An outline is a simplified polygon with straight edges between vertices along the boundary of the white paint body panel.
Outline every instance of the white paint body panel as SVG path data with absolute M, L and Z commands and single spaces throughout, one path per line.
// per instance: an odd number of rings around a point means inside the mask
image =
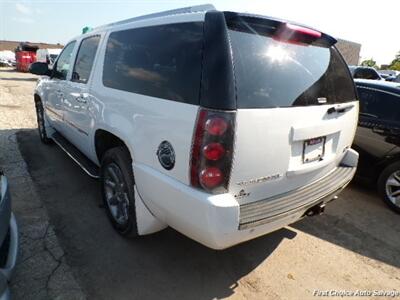
M 333 170 L 340 162 L 346 150 L 351 147 L 357 125 L 358 115 L 358 102 L 355 101 L 352 109 L 340 114 L 335 113 L 328 115 L 327 110 L 334 105 L 281 108 L 259 109 L 239 109 L 237 112 L 234 156 L 229 189 L 231 194 L 238 194 L 242 189 L 250 195 L 239 200 L 241 204 L 247 203 L 264 199 L 296 189 L 315 181 Z M 304 140 L 326 136 L 324 160 L 307 163 L 303 163 L 302 157 Z M 254 181 L 259 178 L 259 182 L 245 185 L 239 183 Z M 274 177 L 263 181 L 267 177 Z
M 35 91 L 41 98 L 45 107 L 56 110 L 58 117 L 46 110 L 46 125 L 59 131 L 94 163 L 99 165 L 95 147 L 95 135 L 97 130 L 104 130 L 120 138 L 127 146 L 132 157 L 136 188 L 136 210 L 139 234 L 147 234 L 158 231 L 168 225 L 197 241 L 214 249 L 222 249 L 278 229 L 299 219 L 305 211 L 300 211 L 275 221 L 251 229 L 239 230 L 240 205 L 284 193 L 316 181 L 334 169 L 344 157 L 353 167 L 356 163 L 355 155 L 346 155 L 354 137 L 358 113 L 358 103 L 354 101 L 354 107 L 343 114 L 326 115 L 329 105 L 306 107 L 263 109 L 237 109 L 233 164 L 228 194 L 213 195 L 191 187 L 189 175 L 192 139 L 199 106 L 171 101 L 109 88 L 103 85 L 102 76 L 106 42 L 110 33 L 117 30 L 173 23 L 204 20 L 204 12 L 166 16 L 108 27 L 79 36 L 72 56 L 75 58 L 80 42 L 83 38 L 98 34 L 102 36 L 88 83 L 84 85 L 70 82 L 72 67 L 65 81 L 42 78 Z M 314 138 L 322 135 L 326 136 L 326 154 L 323 161 L 303 164 L 301 156 L 304 139 Z M 156 154 L 159 144 L 166 140 L 172 143 L 176 156 L 174 169 L 168 171 L 162 167 Z M 248 196 L 236 199 L 235 195 L 243 188 L 238 183 L 276 174 L 280 175 L 278 179 L 249 185 L 244 188 Z M 85 93 L 86 104 L 78 103 L 73 98 Z M 61 91 L 65 97 L 57 97 L 57 91 Z

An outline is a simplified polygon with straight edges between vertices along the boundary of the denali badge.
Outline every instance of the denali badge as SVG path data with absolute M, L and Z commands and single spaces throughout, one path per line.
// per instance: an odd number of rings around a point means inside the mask
M 241 199 L 250 195 L 250 193 L 246 193 L 244 189 L 243 189 L 241 190 L 240 190 L 238 194 L 237 194 L 233 196 L 237 199 Z
M 242 186 L 246 186 L 248 185 L 260 183 L 273 180 L 279 179 L 281 176 L 280 174 L 276 174 L 274 175 L 261 177 L 256 179 L 250 179 L 252 180 L 238 182 L 237 185 Z
M 171 144 L 167 141 L 163 141 L 159 146 L 157 152 L 158 159 L 160 163 L 166 170 L 170 170 L 174 167 L 175 161 L 175 153 L 173 148 Z

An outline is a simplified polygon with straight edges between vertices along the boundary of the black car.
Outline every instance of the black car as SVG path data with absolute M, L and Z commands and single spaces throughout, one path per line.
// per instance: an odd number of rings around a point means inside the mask
M 360 79 L 379 80 L 383 80 L 383 79 L 377 71 L 373 68 L 372 67 L 356 66 L 349 65 L 348 67 L 354 79 Z
M 355 80 L 359 96 L 360 102 L 360 112 L 358 128 L 354 142 L 354 149 L 358 151 L 360 155 L 358 171 L 358 176 L 370 178 L 377 184 L 379 192 L 385 201 L 387 205 L 395 211 L 400 213 L 400 84 L 381 81 L 367 80 L 360 80 Z

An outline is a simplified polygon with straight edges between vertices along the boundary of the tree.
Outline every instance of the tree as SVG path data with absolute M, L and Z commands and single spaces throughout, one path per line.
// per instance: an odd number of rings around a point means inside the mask
M 365 66 L 370 67 L 378 68 L 377 64 L 376 66 L 376 61 L 372 58 L 367 60 L 362 61 L 361 66 Z
M 400 51 L 396 54 L 395 58 L 389 66 L 389 69 L 394 70 L 400 71 Z

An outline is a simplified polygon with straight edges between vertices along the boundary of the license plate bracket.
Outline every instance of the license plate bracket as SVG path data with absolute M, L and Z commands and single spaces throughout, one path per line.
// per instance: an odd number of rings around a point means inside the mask
M 312 138 L 313 139 L 304 140 L 303 145 L 303 163 L 309 163 L 311 162 L 323 160 L 323 159 L 325 152 L 325 146 L 326 138 L 327 137 L 323 136 L 322 137 Z

